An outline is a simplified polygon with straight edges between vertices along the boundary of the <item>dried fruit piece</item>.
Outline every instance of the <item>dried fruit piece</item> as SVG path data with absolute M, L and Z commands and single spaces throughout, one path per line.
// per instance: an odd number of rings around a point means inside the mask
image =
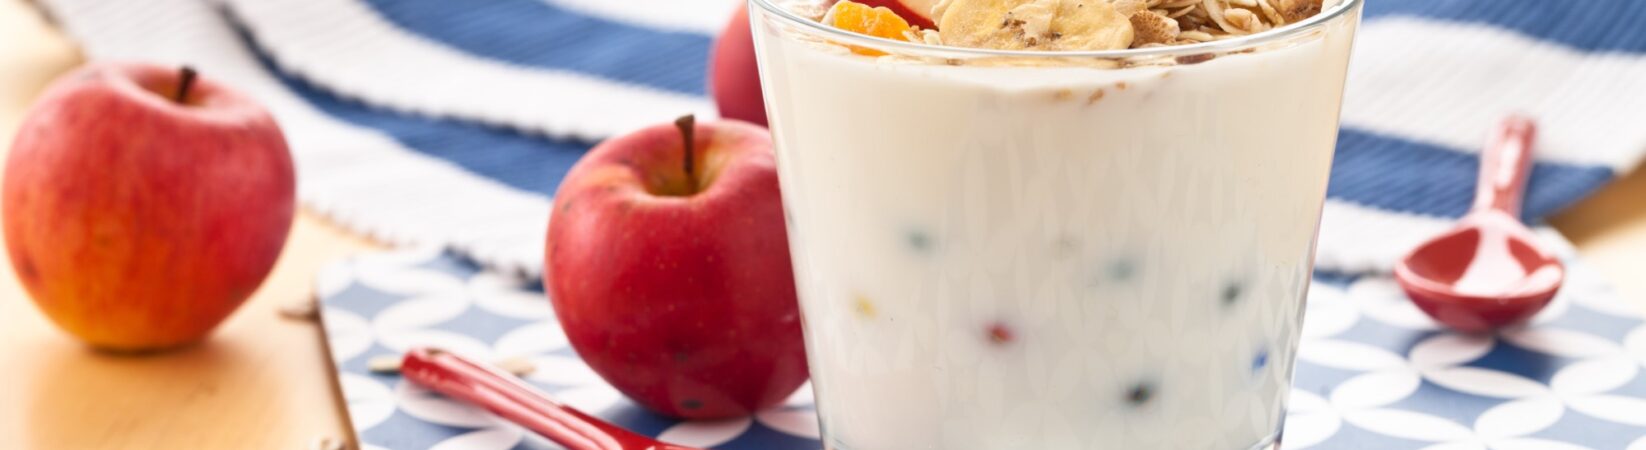
M 1014 334 L 1011 329 L 1003 324 L 996 323 L 988 326 L 986 332 L 986 336 L 989 341 L 997 345 L 1003 345 L 1014 341 Z
M 1010 50 L 1103 50 L 1128 48 L 1134 39 L 1131 21 L 1106 0 L 951 0 L 939 22 L 939 32 L 944 44 Z
M 1155 43 L 1164 44 L 1175 42 L 1181 34 L 1181 30 L 1177 21 L 1154 11 L 1145 10 L 1131 16 L 1130 21 L 1135 31 L 1134 45 L 1139 45 Z
M 886 7 L 873 7 L 847 0 L 836 3 L 823 18 L 822 23 L 840 29 L 870 36 L 907 42 L 909 33 L 917 31 L 903 18 Z M 857 46 L 849 46 L 855 54 L 870 56 L 882 56 L 884 52 Z
M 1322 0 L 1275 0 L 1275 7 L 1287 23 L 1294 23 L 1311 17 L 1321 12 L 1323 4 Z
M 938 0 L 850 0 L 873 7 L 886 7 L 904 19 L 914 28 L 935 29 L 937 16 L 930 14 Z M 799 2 L 813 4 L 823 3 L 832 6 L 835 2 L 826 0 L 822 2 L 811 0 Z

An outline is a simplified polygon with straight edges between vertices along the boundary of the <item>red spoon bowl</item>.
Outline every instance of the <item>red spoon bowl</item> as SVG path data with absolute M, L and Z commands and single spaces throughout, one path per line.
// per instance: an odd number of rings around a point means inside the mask
M 1535 137 L 1535 126 L 1530 119 L 1516 116 L 1505 120 L 1492 143 L 1483 152 L 1480 180 L 1474 207 L 1454 228 L 1420 245 L 1395 267 L 1395 278 L 1417 307 L 1437 321 L 1459 331 L 1482 332 L 1525 322 L 1544 308 L 1558 291 L 1565 277 L 1564 267 L 1554 252 L 1546 248 L 1518 218 L 1525 186 L 1531 167 L 1531 150 Z
M 1537 245 L 1532 234 L 1512 218 L 1494 215 L 1482 215 L 1438 237 L 1421 246 L 1396 268 L 1396 278 L 1417 307 L 1439 322 L 1459 331 L 1482 332 L 1523 322 L 1535 315 L 1555 296 L 1564 278 L 1564 269 L 1557 257 Z M 1507 220 L 1508 224 L 1487 225 L 1479 222 L 1500 222 Z

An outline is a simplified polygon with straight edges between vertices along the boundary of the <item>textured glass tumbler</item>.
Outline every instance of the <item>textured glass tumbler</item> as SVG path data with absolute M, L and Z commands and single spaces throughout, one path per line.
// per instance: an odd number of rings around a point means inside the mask
M 1280 436 L 1338 124 L 1343 87 L 1361 0 L 1335 2 L 1315 17 L 1272 32 L 1188 46 L 1084 53 L 1042 53 L 932 47 L 855 35 L 816 23 L 817 1 L 750 0 L 751 19 L 769 120 L 774 135 L 813 384 L 825 446 L 842 450 L 974 449 L 1270 449 Z

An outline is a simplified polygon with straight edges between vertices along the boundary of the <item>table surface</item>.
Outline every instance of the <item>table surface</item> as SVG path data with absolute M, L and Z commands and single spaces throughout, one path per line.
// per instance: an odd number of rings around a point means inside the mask
M 323 264 L 350 254 L 384 248 L 352 236 L 305 212 L 298 218 L 279 262 L 261 289 L 206 342 L 180 351 L 144 357 L 114 356 L 94 352 L 54 328 L 28 300 L 6 258 L 0 256 L 0 368 L 0 449 L 174 449 L 187 448 L 306 449 L 322 437 L 346 438 L 350 432 L 333 383 L 318 323 L 286 319 L 277 314 L 282 305 L 312 298 L 312 276 Z M 52 77 L 80 62 L 76 50 L 20 0 L 0 0 L 0 143 L 0 156 L 4 154 L 27 104 Z
M 277 314 L 281 305 L 311 298 L 313 274 L 330 260 L 384 247 L 349 234 L 306 212 L 299 217 L 281 259 L 264 286 L 205 343 L 175 352 L 139 357 L 105 355 L 90 350 L 52 327 L 25 296 L 6 258 L 0 258 L 0 368 L 0 448 L 146 449 L 201 448 L 305 448 L 322 437 L 348 437 L 346 415 L 331 379 L 321 332 L 316 322 L 286 319 Z M 1625 298 L 1646 306 L 1646 243 L 1646 171 L 1639 171 L 1551 221 L 1577 244 L 1586 262 L 1616 283 Z M 8 149 L 14 129 L 31 100 L 52 77 L 80 63 L 76 49 L 21 0 L 0 0 L 0 157 Z

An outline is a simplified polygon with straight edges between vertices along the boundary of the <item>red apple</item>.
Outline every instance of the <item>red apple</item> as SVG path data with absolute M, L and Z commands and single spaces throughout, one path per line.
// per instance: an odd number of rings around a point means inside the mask
M 210 79 L 195 77 L 192 70 L 133 64 L 104 63 L 87 66 L 62 77 L 46 91 L 20 127 L 6 163 L 1 196 L 5 242 L 16 274 L 39 308 L 62 329 L 98 348 L 126 351 L 163 349 L 201 340 L 261 284 L 282 248 L 294 215 L 294 167 L 283 135 L 272 117 L 252 99 Z
M 746 121 L 765 126 L 767 121 L 746 6 L 740 6 L 727 25 L 716 42 L 711 55 L 708 78 L 710 82 L 709 90 L 722 117 Z
M 675 125 L 658 125 L 603 142 L 574 166 L 556 193 L 545 255 L 545 287 L 571 345 L 598 374 L 636 402 L 666 416 L 698 419 L 738 416 L 780 403 L 808 378 L 779 187 L 769 133 L 762 127 L 734 120 L 694 125 L 688 116 Z

